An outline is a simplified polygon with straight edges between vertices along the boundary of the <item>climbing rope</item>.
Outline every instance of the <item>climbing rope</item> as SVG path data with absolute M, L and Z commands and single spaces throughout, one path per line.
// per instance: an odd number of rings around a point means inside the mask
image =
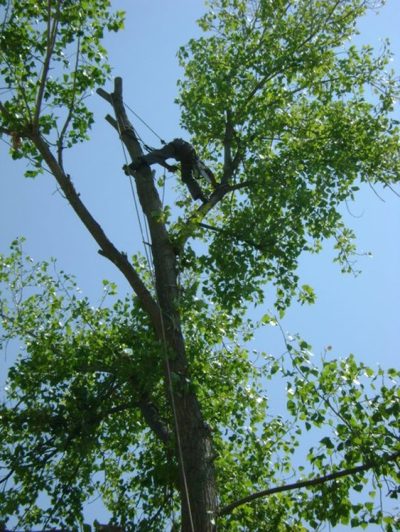
M 132 176 L 129 175 L 129 180 L 140 231 L 147 261 L 150 272 L 152 276 L 153 287 L 159 309 L 161 327 L 163 350 L 166 368 L 168 385 L 168 391 L 172 408 L 178 453 L 186 503 L 189 517 L 191 531 L 195 532 L 189 493 L 183 455 L 179 426 L 173 389 L 172 375 L 169 361 L 164 318 L 160 304 L 156 286 L 154 263 L 152 257 L 152 253 L 148 252 L 147 247 L 150 243 L 148 222 L 145 216 L 143 226 L 142 224 L 133 183 Z M 151 131 L 158 137 L 161 143 L 165 144 L 164 140 L 143 120 L 126 104 L 124 105 Z M 121 132 L 119 131 L 122 148 L 126 165 L 128 165 L 128 159 L 124 144 L 121 137 Z M 162 195 L 162 206 L 164 203 L 166 175 L 164 168 Z M 142 140 L 134 129 L 136 136 L 142 145 L 147 151 L 152 151 Z M 147 242 L 145 240 L 144 233 L 146 233 Z
M 149 243 L 148 233 L 146 228 L 146 234 L 147 242 L 145 239 L 143 225 L 146 227 L 146 220 L 144 217 L 144 223 L 142 224 L 138 203 L 136 196 L 135 190 L 133 185 L 132 176 L 129 175 L 129 182 L 137 219 L 141 236 L 145 254 L 149 270 L 151 271 L 151 259 L 147 248 Z M 128 158 L 124 144 L 121 138 L 121 140 L 121 144 L 126 166 L 129 163 Z M 119 136 L 121 137 L 121 132 Z
M 145 121 L 130 107 L 125 103 L 126 108 L 141 122 L 159 139 L 161 143 L 165 145 L 166 143 L 158 133 Z

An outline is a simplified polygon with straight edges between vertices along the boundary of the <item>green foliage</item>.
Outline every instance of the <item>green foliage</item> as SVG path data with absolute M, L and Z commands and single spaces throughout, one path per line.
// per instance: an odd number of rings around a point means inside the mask
M 210 245 L 201 265 L 208 271 L 211 282 L 208 287 L 223 305 L 241 306 L 250 300 L 262 299 L 261 285 L 272 278 L 277 287 L 277 306 L 283 311 L 298 290 L 297 259 L 302 252 L 312 250 L 324 240 L 334 239 L 342 269 L 349 271 L 349 258 L 354 251 L 351 233 L 343 225 L 339 208 L 343 202 L 353 198 L 360 182 L 391 184 L 398 181 L 400 173 L 399 128 L 391 113 L 400 88 L 393 75 L 384 71 L 391 57 L 386 44 L 379 57 L 368 45 L 358 48 L 350 41 L 356 30 L 356 21 L 368 8 L 365 0 L 278 1 L 212 0 L 208 11 L 199 22 L 205 36 L 190 41 L 178 54 L 184 70 L 178 100 L 182 109 L 182 125 L 192 134 L 194 143 L 220 174 L 226 151 L 228 119 L 233 129 L 231 144 L 232 157 L 237 155 L 239 164 L 234 172 L 234 184 L 246 183 L 236 200 L 223 202 L 215 216 L 215 225 L 224 231 L 206 235 Z
M 139 407 L 144 398 L 151 401 L 166 424 L 172 428 L 171 414 L 163 392 L 163 347 L 156 340 L 147 318 L 134 299 L 118 299 L 114 285 L 104 281 L 104 296 L 95 308 L 81 295 L 74 280 L 51 263 L 36 263 L 22 254 L 21 242 L 15 241 L 10 256 L 0 256 L 0 304 L 3 327 L 1 343 L 17 340 L 22 351 L 8 375 L 6 401 L 0 406 L 1 432 L 0 462 L 12 476 L 0 497 L 0 519 L 18 515 L 20 526 L 33 526 L 38 523 L 59 524 L 75 530 L 83 520 L 83 503 L 99 493 L 118 524 L 140 530 L 160 530 L 177 509 L 176 490 L 177 472 L 168 449 L 162 446 L 147 426 Z M 362 524 L 379 520 L 379 511 L 370 501 L 352 503 L 353 492 L 368 489 L 368 478 L 375 477 L 375 492 L 380 490 L 382 476 L 393 497 L 397 496 L 398 470 L 383 458 L 398 449 L 400 405 L 398 370 L 377 371 L 356 362 L 354 357 L 325 359 L 320 367 L 311 363 L 310 345 L 300 339 L 287 341 L 287 353 L 278 359 L 264 353 L 250 355 L 242 344 L 252 337 L 252 325 L 198 299 L 191 278 L 182 279 L 184 296 L 180 302 L 194 387 L 214 436 L 221 506 L 252 492 L 281 484 L 284 477 L 308 478 L 370 462 L 375 464 L 371 471 L 336 481 L 335 490 L 324 486 L 276 495 L 241 507 L 220 520 L 221 530 L 258 530 L 256 523 L 263 523 L 263 530 L 305 530 L 304 523 L 316 529 L 321 522 Z M 271 400 L 286 381 L 288 411 L 275 413 L 267 390 L 274 390 Z M 317 444 L 307 451 L 301 448 L 302 432 L 313 431 Z M 39 505 L 38 497 L 46 493 L 51 501 L 51 510 Z M 262 322 L 275 326 L 278 320 L 266 315 Z M 395 519 L 385 515 L 388 525 Z
M 9 3 L 2 13 L 3 21 L 0 36 L 0 47 L 1 59 L 0 74 L 3 86 L 9 88 L 7 100 L 2 99 L 0 130 L 9 132 L 13 139 L 11 151 L 13 158 L 30 158 L 34 169 L 28 171 L 27 177 L 33 177 L 41 170 L 41 158 L 28 138 L 33 126 L 38 125 L 41 134 L 58 145 L 58 152 L 88 138 L 88 132 L 94 119 L 85 101 L 90 91 L 104 84 L 110 73 L 106 51 L 101 44 L 105 31 L 117 31 L 123 27 L 123 13 L 110 14 L 110 0 L 59 0 L 52 2 L 39 2 L 32 0 L 23 0 Z
M 94 308 L 81 296 L 73 279 L 49 263 L 36 264 L 30 259 L 22 256 L 19 242 L 13 242 L 11 257 L 1 257 L 0 280 L 3 287 L 8 286 L 11 297 L 1 298 L 1 315 L 3 326 L 2 343 L 18 338 L 25 346 L 9 373 L 7 387 L 7 402 L 1 405 L 1 462 L 7 464 L 13 474 L 13 486 L 0 495 L 0 516 L 18 515 L 24 526 L 40 522 L 62 523 L 72 528 L 78 525 L 83 501 L 99 489 L 107 503 L 116 511 L 120 522 L 132 519 L 137 510 L 139 492 L 142 504 L 157 507 L 157 500 L 165 498 L 164 488 L 157 481 L 166 458 L 159 455 L 159 447 L 138 414 L 137 405 L 150 390 L 160 397 L 160 403 L 165 408 L 162 391 L 160 350 L 145 316 L 136 303 L 129 298 L 117 301 L 108 308 L 103 306 L 107 298 L 116 288 L 105 282 L 105 293 L 99 306 Z M 36 506 L 36 498 L 45 491 L 51 500 L 52 510 L 43 510 Z M 126 483 L 122 477 L 127 471 L 132 475 Z M 152 466 L 153 462 L 160 465 L 156 472 Z M 95 477 L 98 470 L 105 478 Z
M 324 359 L 320 367 L 312 364 L 308 345 L 300 339 L 297 344 L 288 344 L 292 365 L 282 372 L 287 376 L 288 409 L 307 431 L 332 428 L 332 434 L 320 438 L 319 445 L 309 449 L 307 460 L 315 477 L 327 470 L 337 471 L 354 467 L 361 463 L 375 463 L 372 477 L 374 489 L 369 495 L 374 496 L 377 491 L 384 489 L 395 499 L 400 475 L 397 466 L 387 461 L 386 457 L 399 448 L 399 427 L 398 420 L 400 405 L 399 384 L 400 372 L 394 369 L 374 371 L 362 363 L 358 363 L 353 355 L 340 359 Z M 368 487 L 368 475 L 358 474 L 333 483 L 334 489 L 329 484 L 318 488 L 318 495 L 312 499 L 306 507 L 304 517 L 312 527 L 317 527 L 322 515 L 326 517 L 332 525 L 342 524 L 358 526 L 381 522 L 383 508 L 376 508 L 370 501 L 364 504 L 352 502 L 351 491 L 361 492 Z M 388 516 L 385 521 L 390 531 L 396 522 L 395 518 Z M 379 478 L 388 475 L 385 488 Z M 330 466 L 334 458 L 335 467 Z
M 193 215 L 191 199 L 177 201 L 181 218 L 167 205 L 156 222 L 166 223 L 170 239 L 190 236 L 177 257 L 179 296 L 172 304 L 180 319 L 190 371 L 184 385 L 195 392 L 212 433 L 221 508 L 253 492 L 285 484 L 288 479 L 308 479 L 368 464 L 368 468 L 332 481 L 271 495 L 240 506 L 219 519 L 219 530 L 300 531 L 317 528 L 324 522 L 362 526 L 377 522 L 394 531 L 397 522 L 373 502 L 385 481 L 391 497 L 398 497 L 399 468 L 390 457 L 399 450 L 399 371 L 374 371 L 350 357 L 328 357 L 313 365 L 310 346 L 303 339 L 285 340 L 287 352 L 280 357 L 247 351 L 255 326 L 243 317 L 248 301 L 263 301 L 266 282 L 275 287 L 277 312 L 281 317 L 294 296 L 304 305 L 316 299 L 312 287 L 301 282 L 296 272 L 299 257 L 304 251 L 319 252 L 325 240 L 332 239 L 343 271 L 352 271 L 350 257 L 355 250 L 353 232 L 343 224 L 340 208 L 343 202 L 353 198 L 361 182 L 391 184 L 400 179 L 399 129 L 391 114 L 398 87 L 391 74 L 382 75 L 390 57 L 387 47 L 378 58 L 369 47 L 358 48 L 348 43 L 367 4 L 361 0 L 281 0 L 277 1 L 211 0 L 209 12 L 199 21 L 205 35 L 183 47 L 179 55 L 185 73 L 178 100 L 182 108 L 182 123 L 192 135 L 197 150 L 210 161 L 218 180 L 226 178 L 239 187 L 211 210 L 204 225 L 200 208 Z M 178 475 L 173 434 L 174 424 L 166 389 L 165 356 L 174 356 L 157 339 L 149 317 L 135 297 L 120 298 L 114 285 L 104 280 L 104 296 L 95 307 L 80 293 L 73 278 L 50 262 L 36 263 L 23 255 L 20 241 L 14 241 L 9 256 L 0 256 L 0 309 L 2 345 L 19 345 L 19 357 L 8 373 L 6 396 L 0 407 L 0 484 L 0 519 L 15 517 L 21 527 L 60 525 L 74 531 L 83 526 L 83 504 L 99 493 L 114 522 L 128 530 L 162 531 L 179 510 Z M 110 15 L 108 0 L 0 1 L 4 21 L 0 35 L 1 75 L 9 91 L 0 106 L 0 132 L 11 136 L 13 158 L 28 158 L 33 163 L 26 176 L 35 177 L 43 162 L 31 140 L 33 127 L 54 148 L 57 164 L 63 170 L 63 150 L 86 139 L 93 119 L 84 98 L 107 79 L 110 70 L 101 41 L 105 30 L 116 31 L 122 27 L 122 14 Z M 134 256 L 130 263 L 152 296 L 154 278 L 142 256 Z M 170 436 L 161 442 L 148 419 L 153 415 Z M 306 450 L 300 441 L 305 431 L 318 443 Z M 265 314 L 260 325 L 279 326 L 277 317 Z M 286 409 L 275 404 L 279 389 L 286 395 Z M 173 372 L 172 385 L 183 380 Z M 355 492 L 362 495 L 353 503 Z

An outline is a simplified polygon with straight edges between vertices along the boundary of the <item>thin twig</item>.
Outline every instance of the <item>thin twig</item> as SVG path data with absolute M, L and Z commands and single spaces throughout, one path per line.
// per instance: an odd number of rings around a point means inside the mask
M 75 64 L 73 78 L 72 93 L 72 97 L 70 105 L 68 109 L 68 114 L 64 124 L 61 130 L 57 143 L 58 162 L 63 169 L 63 140 L 70 122 L 72 119 L 75 105 L 76 93 L 77 71 L 78 71 L 80 54 L 80 45 L 81 39 L 78 35 L 77 46 Z
M 47 28 L 47 48 L 37 95 L 33 123 L 36 128 L 39 122 L 42 103 L 48 74 L 50 67 L 51 60 L 55 45 L 57 36 L 59 18 L 61 1 L 59 0 L 57 2 L 56 12 L 52 23 L 51 8 L 51 0 L 48 0 L 48 6 L 47 11 L 48 15 Z

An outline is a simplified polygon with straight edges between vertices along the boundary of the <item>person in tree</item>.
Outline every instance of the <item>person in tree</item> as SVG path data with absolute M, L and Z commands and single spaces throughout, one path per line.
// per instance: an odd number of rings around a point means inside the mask
M 161 148 L 150 151 L 147 155 L 143 156 L 136 162 L 130 164 L 128 168 L 134 171 L 146 164 L 150 166 L 153 164 L 159 164 L 171 171 L 176 171 L 178 167 L 169 165 L 165 161 L 172 158 L 181 163 L 181 178 L 188 188 L 190 193 L 194 200 L 200 199 L 204 204 L 207 200 L 202 190 L 198 181 L 199 178 L 205 178 L 215 186 L 216 182 L 213 174 L 209 168 L 199 159 L 193 146 L 189 143 L 180 138 L 176 138 Z

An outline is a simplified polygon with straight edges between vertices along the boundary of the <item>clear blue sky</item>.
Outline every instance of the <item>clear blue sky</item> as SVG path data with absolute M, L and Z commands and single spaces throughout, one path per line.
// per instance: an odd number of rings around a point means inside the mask
M 331 263 L 332 253 L 329 248 L 319 257 L 305 257 L 301 263 L 302 280 L 316 288 L 318 302 L 312 307 L 292 307 L 283 322 L 284 329 L 292 333 L 298 332 L 313 345 L 317 356 L 328 345 L 333 346 L 332 356 L 345 356 L 351 352 L 374 367 L 379 363 L 385 367 L 399 365 L 400 248 L 398 241 L 400 226 L 400 199 L 389 191 L 379 191 L 382 201 L 367 187 L 360 193 L 356 202 L 348 206 L 347 221 L 356 231 L 360 251 L 372 251 L 372 258 L 360 257 L 358 265 L 363 274 L 356 278 L 341 275 L 338 266 Z M 177 47 L 199 32 L 194 22 L 204 10 L 203 2 L 199 0 L 114 0 L 113 6 L 127 11 L 126 31 L 106 38 L 115 74 L 123 77 L 125 101 L 166 140 L 185 134 L 179 128 L 179 109 L 173 102 L 176 95 L 176 80 L 180 76 L 176 56 Z M 32 181 L 23 178 L 25 162 L 9 160 L 6 144 L 0 142 L 1 177 L 0 182 L 0 252 L 6 252 L 9 244 L 17 235 L 24 235 L 27 239 L 25 250 L 37 260 L 57 257 L 60 268 L 75 274 L 83 292 L 95 300 L 101 296 L 101 280 L 105 278 L 116 281 L 124 292 L 128 288 L 122 278 L 106 260 L 97 254 L 97 247 L 61 196 L 57 193 L 54 180 L 47 173 Z M 82 197 L 118 248 L 131 253 L 142 248 L 128 181 L 121 169 L 124 161 L 121 145 L 114 131 L 102 118 L 111 110 L 95 93 L 89 102 L 96 119 L 90 142 L 75 149 L 66 157 L 66 166 Z M 372 43 L 379 50 L 383 37 L 390 37 L 395 57 L 393 67 L 400 72 L 400 0 L 389 0 L 379 16 L 371 12 L 360 24 L 360 41 Z M 256 336 L 255 348 L 274 353 L 282 351 L 281 339 L 275 332 L 264 329 Z M 157 139 L 135 122 L 147 142 L 157 146 Z M 255 316 L 264 314 L 268 309 L 267 302 L 264 308 L 256 309 Z M 399 106 L 395 111 L 399 119 Z

